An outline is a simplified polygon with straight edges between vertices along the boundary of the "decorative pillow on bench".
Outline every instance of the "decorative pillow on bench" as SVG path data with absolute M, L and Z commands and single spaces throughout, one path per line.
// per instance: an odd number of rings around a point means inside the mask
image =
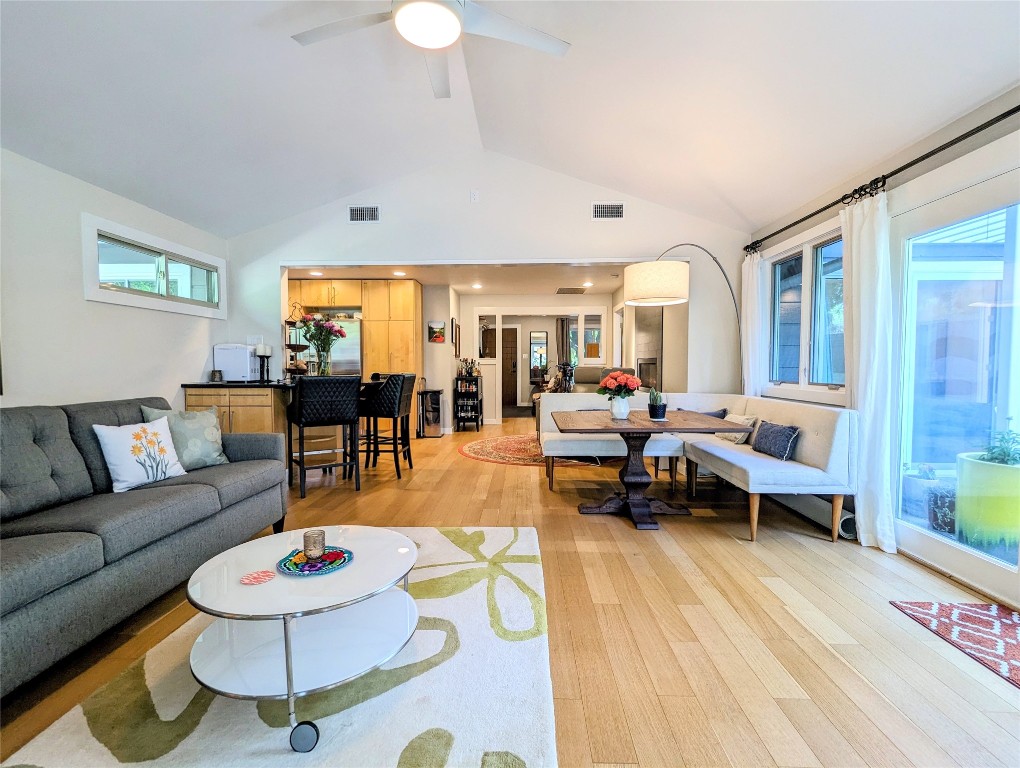
M 734 423 L 753 428 L 758 418 L 752 415 L 746 416 L 735 414 L 729 414 L 724 417 L 724 421 L 729 421 Z M 715 437 L 738 444 L 742 444 L 747 441 L 751 433 L 737 433 L 726 432 L 722 433 L 715 433 Z
M 113 492 L 117 493 L 160 480 L 186 474 L 178 459 L 170 433 L 166 417 L 164 417 L 150 423 L 119 426 L 94 425 L 113 484 Z
M 792 457 L 799 434 L 799 428 L 792 426 L 778 425 L 762 420 L 758 427 L 753 440 L 752 449 L 757 452 L 764 453 L 784 461 L 788 460 Z
M 721 419 L 725 419 L 727 415 L 727 411 L 726 407 L 721 409 L 712 411 L 704 412 L 698 412 L 702 414 L 710 417 Z M 690 409 L 678 408 L 679 411 L 684 411 Z

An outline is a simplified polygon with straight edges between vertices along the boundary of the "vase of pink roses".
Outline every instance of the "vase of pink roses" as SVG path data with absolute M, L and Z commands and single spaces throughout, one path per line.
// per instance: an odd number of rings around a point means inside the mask
M 615 419 L 628 419 L 630 408 L 627 400 L 641 385 L 640 379 L 635 376 L 619 371 L 609 373 L 600 383 L 597 394 L 608 395 L 611 415 Z
M 341 325 L 318 314 L 314 315 L 305 314 L 296 325 L 309 345 L 315 350 L 316 358 L 316 374 L 321 375 L 330 375 L 330 353 L 333 345 L 339 338 L 346 338 L 347 334 Z

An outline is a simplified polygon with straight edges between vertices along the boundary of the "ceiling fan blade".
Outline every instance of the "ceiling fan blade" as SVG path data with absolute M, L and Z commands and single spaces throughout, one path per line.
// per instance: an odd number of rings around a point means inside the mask
M 451 98 L 448 54 L 446 49 L 424 51 L 425 59 L 435 99 Z
M 553 36 L 523 24 L 503 15 L 478 5 L 468 0 L 465 4 L 463 16 L 464 32 L 502 40 L 558 56 L 563 56 L 570 50 L 570 44 Z
M 354 16 L 325 24 L 292 36 L 295 41 L 305 46 L 372 26 L 389 21 L 392 17 L 392 12 L 384 12 Z

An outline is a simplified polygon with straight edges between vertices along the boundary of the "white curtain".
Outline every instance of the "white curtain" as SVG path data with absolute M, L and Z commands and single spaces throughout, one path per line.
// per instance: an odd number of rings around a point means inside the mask
M 754 252 L 745 258 L 742 265 L 741 298 L 741 329 L 743 393 L 748 396 L 761 396 L 764 387 L 768 381 L 768 350 L 767 346 L 769 319 L 767 314 L 768 302 L 764 294 L 765 288 L 762 258 L 759 252 Z
M 846 304 L 849 324 L 847 366 L 847 386 L 850 407 L 859 412 L 858 466 L 858 487 L 855 503 L 858 538 L 863 546 L 876 546 L 887 552 L 896 552 L 894 517 L 895 497 L 894 421 L 897 412 L 896 401 L 893 333 L 898 324 L 894 312 L 890 257 L 890 227 L 885 193 L 879 193 L 840 211 L 847 282 Z

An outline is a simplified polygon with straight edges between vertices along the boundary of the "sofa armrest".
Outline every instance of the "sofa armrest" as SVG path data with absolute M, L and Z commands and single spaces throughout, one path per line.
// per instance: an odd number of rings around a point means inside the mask
M 228 459 L 232 462 L 260 459 L 273 459 L 286 463 L 286 446 L 285 435 L 278 433 L 242 433 L 232 434 L 228 433 L 222 435 L 224 452 Z

